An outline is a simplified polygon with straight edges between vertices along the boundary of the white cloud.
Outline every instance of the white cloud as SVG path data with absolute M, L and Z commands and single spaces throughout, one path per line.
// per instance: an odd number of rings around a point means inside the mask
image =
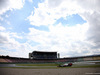
M 51 25 L 49 27 L 49 32 L 37 30 L 33 28 L 28 29 L 30 30 L 30 32 L 28 36 L 28 40 L 39 43 L 39 45 L 33 47 L 34 50 L 39 50 L 46 51 L 44 50 L 49 51 L 57 51 L 61 53 L 61 55 L 66 56 L 68 55 L 63 55 L 63 53 L 66 53 L 67 54 L 71 52 L 71 53 L 78 52 L 76 53 L 86 54 L 84 53 L 80 53 L 84 51 L 84 49 L 82 49 L 82 48 L 86 47 L 85 48 L 89 47 L 85 45 L 86 43 L 89 44 L 83 40 L 87 39 L 85 37 L 86 35 L 85 34 L 88 28 L 88 25 L 86 24 L 73 26 L 73 27 L 64 26 L 60 24 L 59 24 L 55 26 Z M 80 52 L 80 47 L 81 49 L 81 50 Z
M 34 13 L 32 10 L 32 14 L 26 19 L 29 19 L 30 23 L 30 24 L 38 26 L 43 25 L 50 25 L 55 23 L 57 19 L 61 18 L 62 17 L 66 18 L 68 15 L 76 14 L 79 10 L 80 12 L 79 8 L 80 9 L 78 6 L 73 3 L 73 2 L 69 4 L 69 1 L 66 1 L 62 0 L 64 1 L 58 0 L 60 1 L 56 0 L 58 1 L 55 0 L 51 1 L 53 0 L 47 1 L 47 0 L 43 3 L 40 3 L 38 4 L 38 8 L 34 8 Z M 55 4 L 56 2 L 57 6 Z
M 80 0 L 79 1 L 73 0 L 47 0 L 42 3 L 39 3 L 38 6 L 38 8 L 35 8 L 33 12 L 32 10 L 32 14 L 26 19 L 29 19 L 30 23 L 30 24 L 38 26 L 43 25 L 48 25 L 53 24 L 57 21 L 56 20 L 62 17 L 66 19 L 67 17 L 68 16 L 74 14 L 79 14 L 80 15 L 82 13 L 87 12 L 87 11 L 92 13 L 93 12 L 92 8 L 90 9 L 85 10 L 85 8 L 81 7 L 83 6 L 79 4 Z M 85 3 L 87 2 L 85 1 L 84 1 Z M 91 3 L 90 6 L 92 6 Z M 88 2 L 87 5 L 89 4 Z M 97 3 L 96 1 L 95 3 Z
M 3 21 L 4 20 L 0 15 L 0 20 Z
M 93 11 L 91 12 L 95 11 L 99 12 L 100 10 L 100 3 L 99 5 L 100 1 L 98 0 L 86 0 L 80 1 L 82 0 L 76 0 L 77 4 L 83 9 L 88 12 L 89 12 Z
M 65 18 L 69 15 L 75 14 L 79 14 L 80 15 L 85 19 L 84 16 L 81 15 L 82 14 L 86 12 L 89 12 L 91 15 L 94 11 L 98 12 L 100 11 L 99 6 L 100 8 L 99 0 L 91 0 L 93 1 L 89 0 L 83 0 L 85 1 L 77 0 L 47 0 L 42 3 L 40 3 L 38 4 L 38 8 L 35 8 L 33 12 L 32 10 L 32 14 L 26 19 L 29 19 L 30 23 L 30 24 L 38 26 L 43 25 L 48 25 L 53 24 L 57 21 L 56 20 L 62 17 Z
M 34 28 L 29 28 L 29 32 L 30 31 L 27 35 L 27 38 L 23 36 L 24 37 L 17 35 L 19 34 L 15 33 L 1 32 L 0 37 L 1 38 L 0 41 L 2 45 L 1 46 L 0 52 L 6 52 L 5 54 L 9 53 L 10 54 L 13 56 L 21 56 L 26 57 L 30 51 L 36 50 L 47 51 L 58 51 L 61 55 L 61 57 L 66 56 L 76 56 L 81 55 L 79 56 L 85 55 L 96 54 L 100 54 L 100 33 L 100 18 L 99 20 L 100 14 L 100 9 L 99 0 L 83 0 L 85 1 L 79 0 L 47 0 L 42 3 L 39 3 L 37 8 L 34 9 L 31 14 L 27 19 L 29 19 L 30 23 L 31 24 L 36 26 L 47 25 L 49 29 L 49 31 L 44 31 L 38 30 Z M 59 23 L 59 24 L 54 26 L 53 24 L 57 21 L 56 20 L 62 17 L 66 19 L 68 15 L 73 15 L 71 14 L 76 14 L 80 15 L 83 19 L 87 21 L 88 22 L 81 25 L 80 24 L 73 26 L 63 26 L 63 25 Z M 19 5 L 19 7 L 16 6 L 18 5 L 13 5 L 15 2 L 12 2 L 11 4 L 8 8 L 7 6 L 3 7 L 1 4 L 2 7 L 0 9 L 3 9 L 1 10 L 1 14 L 2 14 L 8 10 L 17 9 L 23 8 L 22 7 L 23 3 Z M 20 43 L 15 39 L 26 39 L 29 40 L 25 43 Z M 7 2 L 4 1 L 5 5 L 9 5 L 9 1 Z M 6 29 L 3 27 L 0 28 L 3 31 Z M 15 52 L 11 51 L 11 50 L 15 49 L 16 50 Z M 3 48 L 6 47 L 6 48 L 4 51 Z M 35 45 L 33 45 L 37 43 L 39 44 Z M 13 6 L 14 7 L 10 7 L 11 5 Z M 10 53 L 13 52 L 12 54 Z M 4 12 L 3 10 L 4 9 Z
M 4 31 L 0 32 L 0 55 L 7 55 L 15 57 L 28 57 L 28 53 L 31 52 L 28 50 L 32 50 L 30 48 L 32 47 L 30 46 L 29 45 L 26 41 L 26 43 L 21 43 L 16 40 L 16 38 L 21 39 L 22 39 L 22 36 L 18 36 L 18 34 L 13 32 L 14 33 L 10 32 L 2 32 Z M 23 35 L 23 37 L 24 37 L 24 36 Z
M 9 34 L 11 34 L 11 37 L 21 39 L 24 37 L 17 35 L 19 34 L 13 32 Z
M 47 25 L 49 27 L 50 31 L 48 32 L 40 31 L 33 28 L 30 28 L 29 39 L 34 41 L 40 43 L 40 45 L 34 47 L 34 49 L 46 50 L 44 49 L 53 50 L 51 51 L 55 50 L 60 51 L 63 55 L 67 56 L 64 54 L 75 55 L 76 53 L 76 57 L 79 53 L 81 55 L 96 54 L 96 53 L 100 54 L 100 50 L 98 48 L 100 44 L 96 42 L 99 42 L 99 35 L 100 29 L 99 31 L 100 26 L 99 24 L 100 20 L 99 18 L 100 12 L 99 6 L 100 8 L 100 1 L 98 0 L 83 0 L 85 1 L 77 0 L 47 0 L 42 3 L 40 3 L 38 4 L 38 8 L 35 8 L 35 9 L 32 13 L 28 18 L 30 22 L 30 24 L 38 26 L 43 25 Z M 71 27 L 65 26 L 65 27 L 60 24 L 56 26 L 53 26 L 53 25 L 56 21 L 58 19 L 62 17 L 66 19 L 67 15 L 77 14 L 80 15 L 83 19 L 87 21 L 88 22 L 82 25 L 78 25 Z M 92 41 L 90 40 L 93 39 Z
M 91 44 L 93 45 L 90 47 L 91 53 L 93 50 L 94 55 L 95 53 L 98 54 L 96 53 L 100 54 L 100 38 L 99 40 L 100 36 L 99 37 L 100 33 L 100 23 L 99 25 L 100 21 L 100 18 L 99 20 L 100 14 L 100 3 L 99 5 L 100 1 L 100 0 L 91 0 L 93 1 L 89 0 L 85 0 L 83 1 L 79 0 L 80 5 L 79 3 L 79 5 L 85 10 L 85 12 L 80 14 L 88 23 L 89 24 L 89 28 L 86 35 L 87 35 L 87 41 Z
M 24 3 L 25 0 L 6 0 L 8 1 L 4 0 L 0 0 L 0 15 L 4 13 L 9 10 L 17 9 L 21 9 L 23 7 Z
M 33 0 L 29 0 L 29 2 L 33 3 Z
M 26 44 L 22 44 L 17 41 L 16 38 L 18 39 L 22 39 L 22 36 L 18 36 L 18 34 L 13 32 L 7 31 L 6 28 L 5 28 L 2 26 L 0 26 L 0 32 L 1 30 L 0 35 L 0 55 L 8 55 L 16 57 L 24 57 L 28 56 L 27 49 L 26 51 L 27 45 Z M 18 9 L 21 9 L 23 7 L 25 0 L 0 0 L 0 15 L 2 15 L 8 11 L 10 10 L 11 11 Z M 10 24 L 11 23 L 7 20 L 3 20 L 5 19 L 0 16 L 0 20 L 3 21 L 5 21 L 9 26 Z M 5 15 L 5 17 L 10 17 L 7 15 Z
M 2 31 L 7 30 L 2 26 L 0 26 L 0 31 Z

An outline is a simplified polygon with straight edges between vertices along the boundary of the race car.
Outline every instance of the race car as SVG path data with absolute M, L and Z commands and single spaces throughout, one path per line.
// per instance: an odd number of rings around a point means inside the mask
M 64 64 L 57 66 L 60 67 L 71 67 L 72 65 L 72 63 L 67 63 L 69 64 Z

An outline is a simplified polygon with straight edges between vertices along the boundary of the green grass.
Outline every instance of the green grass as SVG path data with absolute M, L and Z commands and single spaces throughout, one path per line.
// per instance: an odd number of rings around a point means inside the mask
M 71 68 L 100 68 L 100 64 L 98 65 L 93 65 L 81 66 L 77 66 Z
M 20 69 L 58 69 L 58 67 L 0 67 L 1 68 L 7 68 Z
M 39 66 L 37 67 L 16 67 L 18 68 L 31 69 L 53 69 L 66 68 L 100 68 L 100 64 L 98 65 L 88 65 L 84 66 L 86 65 L 82 66 L 78 66 L 80 65 L 69 67 L 58 67 L 57 68 L 58 64 L 16 64 L 21 66 L 25 65 L 23 66 L 30 66 L 28 65 L 33 66 Z M 52 67 L 47 67 L 50 66 Z
M 56 67 L 58 66 L 52 67 L 45 67 L 41 66 L 35 67 L 0 67 L 1 68 L 10 68 L 17 69 L 15 68 L 20 69 L 56 69 L 69 68 L 100 68 L 100 65 L 90 65 L 88 66 L 82 66 L 72 67 L 74 66 L 70 67 Z
M 48 63 L 44 64 L 15 64 L 18 66 L 58 66 L 58 64 L 52 63 Z
M 12 68 L 25 69 L 55 69 L 68 68 L 100 68 L 100 64 L 90 65 L 79 65 L 75 64 L 71 67 L 56 67 L 60 64 L 52 63 L 44 63 L 46 64 L 42 63 L 36 64 L 37 63 L 34 64 L 30 63 L 32 64 L 28 64 L 24 63 L 26 64 L 15 64 L 18 66 L 22 66 L 20 67 L 0 67 L 1 68 Z M 24 67 L 27 66 L 29 67 Z

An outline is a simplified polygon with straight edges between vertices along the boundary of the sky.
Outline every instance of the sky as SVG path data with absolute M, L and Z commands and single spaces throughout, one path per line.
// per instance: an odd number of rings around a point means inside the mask
M 59 53 L 61 58 L 66 57 L 82 56 L 91 55 L 95 55 L 100 54 L 100 0 L 0 0 L 0 55 L 4 55 L 4 56 L 8 55 L 12 57 L 19 57 L 28 58 L 28 54 L 31 52 L 36 51 L 51 51 Z

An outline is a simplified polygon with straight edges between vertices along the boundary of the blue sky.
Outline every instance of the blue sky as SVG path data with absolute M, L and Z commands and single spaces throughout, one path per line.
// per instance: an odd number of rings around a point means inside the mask
M 83 19 L 82 18 L 81 16 L 77 14 L 72 14 L 74 15 L 70 15 L 65 18 L 65 19 L 61 17 L 61 18 L 56 21 L 56 24 L 62 23 L 62 25 L 64 25 L 73 26 L 77 24 L 82 24 L 87 22 Z
M 1 5 L 0 12 L 1 10 L 0 17 L 0 55 L 7 55 L 15 57 L 28 57 L 28 53 L 34 51 L 34 50 L 43 51 L 58 51 L 56 52 L 60 53 L 61 57 L 88 55 L 99 54 L 100 52 L 99 48 L 97 48 L 99 45 L 100 44 L 96 42 L 99 37 L 98 35 L 92 33 L 95 33 L 92 31 L 99 32 L 98 27 L 96 31 L 96 28 L 95 23 L 94 21 L 96 20 L 94 16 L 97 16 L 98 18 L 99 12 L 98 14 L 99 5 L 97 5 L 98 1 L 99 0 L 95 0 L 95 2 L 94 4 L 97 9 L 93 9 L 91 6 L 93 5 L 93 2 L 89 3 L 91 2 L 84 0 L 84 2 L 80 4 L 80 0 L 78 1 L 76 0 L 72 2 L 69 0 L 66 1 L 62 0 L 63 1 L 57 0 L 59 1 L 55 0 L 11 0 L 13 1 L 8 0 L 8 4 L 5 0 L 3 1 L 1 1 Z M 83 8 L 84 3 L 86 3 L 88 4 L 84 7 Z M 98 26 L 99 21 L 97 20 L 98 23 L 96 23 L 97 25 Z

